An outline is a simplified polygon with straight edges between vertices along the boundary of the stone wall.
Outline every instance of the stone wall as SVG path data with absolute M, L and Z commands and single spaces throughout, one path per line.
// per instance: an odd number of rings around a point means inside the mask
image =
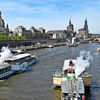
M 16 46 L 30 46 L 30 45 L 35 45 L 35 43 L 47 43 L 47 42 L 54 42 L 55 43 L 56 42 L 62 41 L 62 40 L 50 40 L 50 39 L 34 39 L 34 40 L 0 40 L 0 48 L 4 46 L 9 46 L 9 47 L 16 47 Z M 64 41 L 64 40 L 63 40 Z

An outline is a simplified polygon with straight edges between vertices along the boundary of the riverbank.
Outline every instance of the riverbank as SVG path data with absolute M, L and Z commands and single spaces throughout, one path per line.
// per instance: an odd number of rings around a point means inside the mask
M 33 47 L 36 43 L 47 44 L 53 43 L 54 45 L 54 43 L 65 42 L 67 40 L 60 40 L 54 39 L 56 40 L 44 39 L 34 39 L 32 40 L 0 40 L 0 48 L 2 48 L 2 46 L 16 47 L 19 46 L 17 47 L 24 46 L 29 46 L 33 45 Z
M 14 50 L 20 50 L 18 49 L 26 51 L 33 50 L 41 49 L 46 48 L 51 48 L 48 46 L 53 45 L 53 47 L 62 46 L 66 45 L 66 43 L 64 42 L 58 42 L 60 43 L 55 43 L 51 44 L 47 43 L 49 44 L 46 43 L 44 44 L 39 43 L 38 45 L 24 46 L 19 46 L 18 48 L 18 46 L 14 48 L 12 47 L 9 49 Z

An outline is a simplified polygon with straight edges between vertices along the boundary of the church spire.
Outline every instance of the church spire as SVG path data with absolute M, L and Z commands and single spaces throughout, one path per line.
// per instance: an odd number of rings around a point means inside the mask
M 9 31 L 9 27 L 7 22 L 6 29 L 8 31 Z
M 74 27 L 72 23 L 71 24 L 71 19 L 70 17 L 69 24 L 67 27 L 67 30 L 71 32 L 74 32 Z
M 7 32 L 6 34 L 8 37 L 9 33 L 9 27 L 7 22 L 6 27 L 6 32 Z
M 69 27 L 71 24 L 71 17 L 69 21 Z
M 1 10 L 0 12 L 0 19 L 2 19 Z
M 85 17 L 84 28 L 85 29 L 89 30 L 88 29 L 88 23 L 86 18 Z
M 85 25 L 87 25 L 87 19 L 85 19 Z
M 7 22 L 6 29 L 9 29 L 8 23 Z

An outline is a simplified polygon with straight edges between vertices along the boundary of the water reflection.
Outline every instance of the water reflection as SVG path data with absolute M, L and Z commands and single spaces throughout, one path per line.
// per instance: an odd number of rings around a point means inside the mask
M 53 90 L 53 100 L 61 100 L 61 88 L 56 88 L 56 86 Z

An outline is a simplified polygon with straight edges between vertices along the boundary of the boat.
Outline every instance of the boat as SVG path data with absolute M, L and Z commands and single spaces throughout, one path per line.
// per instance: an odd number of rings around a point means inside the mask
M 75 71 L 75 64 L 76 60 L 75 59 L 71 59 L 72 63 L 73 61 L 73 66 L 71 66 L 69 65 L 70 59 L 66 60 L 65 59 L 64 64 L 62 70 L 57 70 L 53 75 L 53 85 L 57 87 L 61 87 L 61 81 L 64 75 L 66 76 L 65 73 L 66 69 L 72 68 L 71 69 L 73 68 L 73 71 Z M 92 79 L 89 73 L 85 70 L 85 71 L 80 74 L 80 76 L 82 79 L 84 83 L 85 88 L 86 87 L 90 87 L 92 83 Z
M 67 40 L 67 46 L 71 47 L 75 47 L 79 45 L 80 43 L 81 42 L 77 42 L 75 37 L 73 37 L 72 40 Z
M 97 50 L 97 52 L 100 52 L 100 47 L 98 47 Z
M 49 48 L 54 48 L 54 45 L 48 45 Z
M 11 69 L 11 65 L 10 65 L 6 63 L 2 64 L 0 64 L 0 80 L 5 78 L 11 75 L 13 72 Z
M 85 93 L 84 84 L 82 77 L 75 78 L 75 73 L 73 69 L 74 68 L 69 68 L 64 71 L 64 75 L 62 76 L 61 83 L 61 100 L 82 100 L 81 97 L 82 99 Z
M 74 68 L 75 64 L 75 60 L 72 61 L 72 59 L 70 60 L 65 60 L 64 66 L 63 69 L 63 74 L 61 80 L 61 100 L 71 99 L 74 100 L 79 100 L 77 99 L 82 100 L 83 97 L 85 93 L 84 83 L 83 79 L 81 75 L 77 77 L 75 75 L 75 66 Z
M 25 53 L 25 51 L 21 49 L 14 49 L 10 51 L 13 53 L 19 53 L 17 54 Z
M 67 43 L 67 46 L 71 47 L 75 47 L 79 45 L 77 43 L 71 44 L 72 43 Z
M 32 55 L 27 53 L 23 53 L 23 54 L 12 55 L 12 56 L 5 60 L 7 61 L 4 61 L 10 64 L 11 64 L 12 70 L 14 73 L 20 73 L 25 71 L 29 69 L 27 68 L 31 67 L 29 66 L 37 62 L 37 58 L 36 55 Z
M 0 54 L 0 80 L 5 78 L 12 74 L 13 72 L 11 69 L 11 65 L 7 63 L 5 63 L 6 58 L 10 57 L 11 53 L 8 47 L 2 47 Z

